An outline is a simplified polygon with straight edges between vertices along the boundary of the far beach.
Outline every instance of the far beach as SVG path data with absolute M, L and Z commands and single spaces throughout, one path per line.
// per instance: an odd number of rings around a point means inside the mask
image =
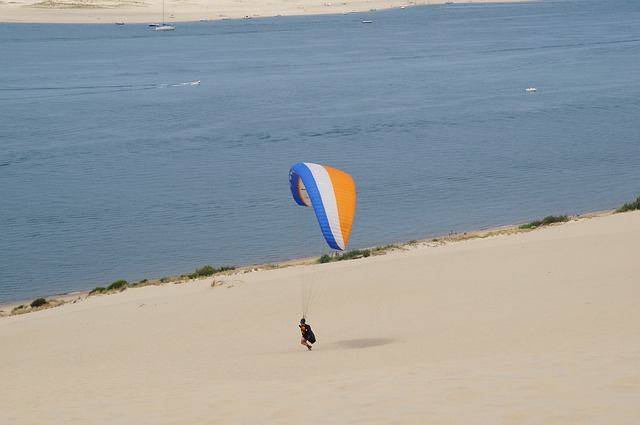
M 275 0 L 238 1 L 234 0 L 221 0 L 213 2 L 199 0 L 191 2 L 184 2 L 167 0 L 164 5 L 166 22 L 179 22 L 209 20 L 238 19 L 283 16 L 353 13 L 393 8 L 404 8 L 448 3 L 446 0 L 412 1 L 366 0 L 353 0 L 342 2 L 324 2 L 316 0 Z M 162 17 L 162 0 L 143 1 L 101 0 L 80 1 L 76 0 L 51 0 L 47 1 L 29 0 L 0 1 L 0 22 L 43 23 L 73 23 L 78 24 L 95 23 L 112 24 L 117 22 L 126 24 L 158 22 Z M 479 0 L 465 1 L 465 3 L 484 3 Z M 492 2 L 513 2 L 513 0 L 493 0 Z

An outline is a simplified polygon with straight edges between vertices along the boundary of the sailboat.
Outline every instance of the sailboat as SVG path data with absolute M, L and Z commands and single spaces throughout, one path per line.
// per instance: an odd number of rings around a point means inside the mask
M 166 24 L 164 20 L 164 0 L 163 0 L 162 5 L 162 24 L 158 26 L 154 27 L 156 31 L 171 31 L 175 30 L 175 27 L 171 25 Z

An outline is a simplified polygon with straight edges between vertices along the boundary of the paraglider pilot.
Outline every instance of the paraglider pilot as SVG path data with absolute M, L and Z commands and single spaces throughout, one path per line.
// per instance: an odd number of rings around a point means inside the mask
M 309 324 L 306 324 L 306 319 L 303 317 L 300 321 L 300 325 L 299 325 L 301 332 L 302 337 L 301 340 L 301 344 L 303 345 L 310 351 L 313 349 L 311 344 L 315 343 L 315 336 L 313 333 Z

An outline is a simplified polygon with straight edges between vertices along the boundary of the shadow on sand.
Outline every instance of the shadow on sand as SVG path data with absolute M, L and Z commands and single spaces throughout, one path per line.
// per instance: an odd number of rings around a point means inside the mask
M 335 345 L 341 348 L 346 349 L 356 349 L 373 347 L 390 344 L 394 342 L 394 339 L 382 338 L 369 338 L 367 339 L 356 339 L 340 341 L 336 342 Z

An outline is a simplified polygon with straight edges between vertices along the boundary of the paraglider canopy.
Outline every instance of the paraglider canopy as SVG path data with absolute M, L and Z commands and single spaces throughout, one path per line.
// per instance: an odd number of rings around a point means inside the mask
M 307 207 L 312 206 L 324 237 L 330 247 L 337 250 L 344 250 L 348 242 L 354 220 L 356 207 L 356 188 L 353 178 L 345 172 L 323 165 L 311 163 L 297 163 L 290 168 L 289 179 L 291 194 L 298 205 Z

